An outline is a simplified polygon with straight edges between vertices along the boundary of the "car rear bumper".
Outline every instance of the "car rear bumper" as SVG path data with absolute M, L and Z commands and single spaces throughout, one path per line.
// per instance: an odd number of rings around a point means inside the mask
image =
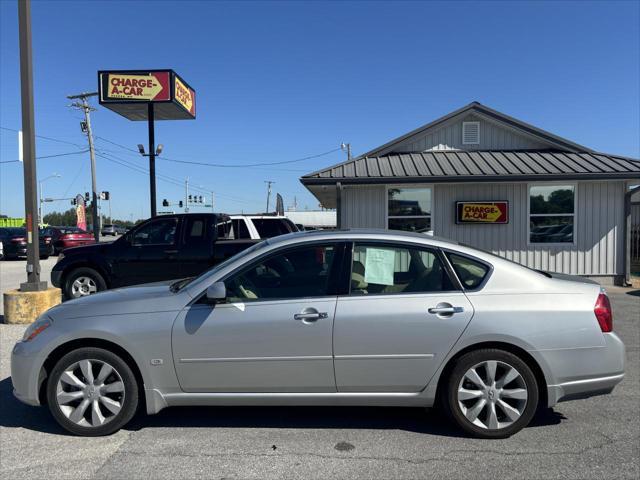
M 562 367 L 571 368 L 575 374 L 569 378 L 562 375 L 560 383 L 547 385 L 548 403 L 549 408 L 559 402 L 591 397 L 611 393 L 617 384 L 623 380 L 625 363 L 625 348 L 623 343 L 615 333 L 604 333 L 605 346 L 594 349 L 578 349 L 568 356 L 566 350 L 563 355 L 562 366 L 558 371 L 562 371 Z

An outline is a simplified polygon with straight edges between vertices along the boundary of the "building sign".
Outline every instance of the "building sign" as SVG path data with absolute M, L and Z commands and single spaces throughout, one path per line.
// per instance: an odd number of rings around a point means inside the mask
M 169 101 L 171 96 L 170 87 L 170 77 L 169 72 L 150 72 L 145 75 L 132 75 L 113 73 L 107 73 L 107 86 L 104 98 L 108 100 L 119 99 L 150 101 Z
M 190 88 L 183 83 L 180 78 L 176 74 L 175 79 L 174 97 L 178 103 L 184 107 L 188 112 L 195 117 L 195 92 Z
M 456 223 L 461 224 L 475 223 L 494 224 L 505 224 L 509 222 L 508 201 L 502 201 L 470 202 L 462 201 L 456 203 Z
M 143 121 L 149 119 L 149 112 L 152 106 L 154 120 L 194 119 L 196 110 L 196 92 L 179 76 L 172 70 L 119 70 L 115 71 L 98 71 L 99 93 L 99 103 L 103 106 L 112 110 L 130 120 Z

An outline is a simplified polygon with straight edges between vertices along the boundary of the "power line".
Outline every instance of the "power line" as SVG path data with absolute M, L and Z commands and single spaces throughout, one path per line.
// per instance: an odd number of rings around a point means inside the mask
M 67 144 L 75 146 L 79 148 L 84 148 L 82 145 L 75 143 L 63 140 L 45 136 L 41 135 L 34 135 L 38 138 L 56 142 L 61 143 Z M 0 129 L 3 130 L 15 132 L 19 132 L 19 130 L 0 126 Z
M 79 151 L 56 154 L 34 157 L 37 159 L 42 159 L 58 157 L 72 155 L 76 155 L 88 152 L 90 150 L 86 149 L 85 150 L 81 150 Z M 0 161 L 0 163 L 6 163 L 21 162 L 19 161 L 21 160 L 18 159 L 14 160 Z
M 100 150 L 96 151 L 96 155 L 104 159 L 135 171 L 142 174 L 148 175 L 148 170 L 143 167 L 136 165 L 132 165 L 125 160 L 110 154 L 105 154 Z M 158 178 L 166 182 L 175 186 L 182 187 L 184 186 L 184 181 L 180 179 L 163 174 L 157 174 Z M 222 197 L 238 203 L 253 203 L 252 200 L 216 193 L 216 196 Z M 209 194 L 212 192 L 199 187 L 190 186 L 190 189 L 202 193 Z
M 267 166 L 287 164 L 318 158 L 340 150 L 340 148 L 336 148 L 325 152 L 304 157 L 296 159 L 276 162 L 265 162 L 249 164 L 238 164 L 234 165 L 210 163 L 175 159 L 162 156 L 158 158 L 164 160 L 179 163 L 222 168 L 241 168 L 252 167 Z

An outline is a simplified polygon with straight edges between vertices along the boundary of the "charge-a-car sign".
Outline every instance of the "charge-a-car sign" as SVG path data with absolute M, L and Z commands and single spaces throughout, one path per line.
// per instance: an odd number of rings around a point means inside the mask
M 195 116 L 195 92 L 182 81 L 178 75 L 175 75 L 174 80 L 174 97 L 176 101 L 188 111 L 191 115 Z
M 156 70 L 111 70 L 98 72 L 99 100 L 100 104 L 133 121 L 143 121 L 151 118 L 155 121 L 164 120 L 195 119 L 196 113 L 196 91 L 172 70 L 154 69 Z
M 142 75 L 115 73 L 106 73 L 106 90 L 104 95 L 107 100 L 114 99 L 118 100 L 167 101 L 171 100 L 170 83 L 170 72 L 150 72 L 146 75 Z
M 476 201 L 472 202 L 464 201 L 456 202 L 456 223 L 460 224 L 471 223 L 498 224 L 505 224 L 509 222 L 508 201 L 488 201 L 480 202 Z

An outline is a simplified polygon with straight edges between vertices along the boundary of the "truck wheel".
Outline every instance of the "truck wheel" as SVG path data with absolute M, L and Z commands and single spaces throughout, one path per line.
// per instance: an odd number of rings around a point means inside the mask
M 107 288 L 106 283 L 103 278 L 98 272 L 91 268 L 86 267 L 82 267 L 74 270 L 68 274 L 65 283 L 64 290 L 65 298 L 70 299 L 80 298 L 86 296 L 105 290 Z
M 138 403 L 138 386 L 131 368 L 117 355 L 110 351 L 99 348 L 86 347 L 75 350 L 67 354 L 59 360 L 52 371 L 47 384 L 47 397 L 49 409 L 57 422 L 68 431 L 77 435 L 88 436 L 100 436 L 114 433 L 130 421 L 136 411 Z

